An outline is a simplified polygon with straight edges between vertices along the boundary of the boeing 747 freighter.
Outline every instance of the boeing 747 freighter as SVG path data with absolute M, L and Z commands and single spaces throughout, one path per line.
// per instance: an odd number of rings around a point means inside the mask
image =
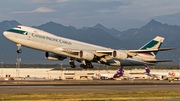
M 8 30 L 3 33 L 6 38 L 13 42 L 17 44 L 18 48 L 17 53 L 21 53 L 21 46 L 23 46 L 42 51 L 46 52 L 45 53 L 45 58 L 51 60 L 63 60 L 67 58 L 70 58 L 69 63 L 73 69 L 74 68 L 76 67 L 74 63 L 75 60 L 82 63 L 84 63 L 79 66 L 85 68 L 93 68 L 92 62 L 108 65 L 117 66 L 141 66 L 151 64 L 155 64 L 158 62 L 163 62 L 174 61 L 172 60 L 156 60 L 155 58 L 158 51 L 160 51 L 171 50 L 175 48 L 160 48 L 161 45 L 164 39 L 165 38 L 157 36 L 138 50 L 116 50 L 104 47 L 91 44 L 78 41 L 58 36 L 52 34 L 41 30 L 25 26 L 18 26 L 16 27 Z

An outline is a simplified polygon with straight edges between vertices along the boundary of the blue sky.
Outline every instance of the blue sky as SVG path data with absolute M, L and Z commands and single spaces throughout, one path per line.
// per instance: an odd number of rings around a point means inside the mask
M 66 26 L 72 25 L 77 28 L 88 27 L 95 26 L 98 22 L 108 28 L 115 28 L 119 30 L 125 30 L 129 28 L 138 28 L 144 25 L 152 19 L 154 19 L 163 23 L 167 23 L 173 25 L 180 25 L 180 20 L 179 22 L 180 14 L 180 0 L 1 0 L 0 7 L 0 21 L 7 20 L 15 20 L 24 25 L 31 26 L 37 26 L 45 23 L 51 21 L 62 24 Z

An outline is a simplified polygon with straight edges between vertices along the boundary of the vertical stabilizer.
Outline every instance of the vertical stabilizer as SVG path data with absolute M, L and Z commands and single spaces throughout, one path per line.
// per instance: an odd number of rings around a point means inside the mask
M 150 75 L 148 74 L 150 74 L 150 70 L 148 66 L 145 66 L 146 74 Z
M 164 38 L 162 37 L 156 36 L 158 37 L 156 37 L 152 40 L 139 49 L 139 50 L 143 50 L 154 49 L 159 49 L 161 45 L 164 40 Z M 138 53 L 141 55 L 149 57 L 154 59 L 156 56 L 157 52 L 147 52 L 145 53 Z
M 117 78 L 123 76 L 124 70 L 123 71 L 123 66 L 121 66 L 119 70 L 118 70 L 116 74 L 114 74 L 113 78 Z

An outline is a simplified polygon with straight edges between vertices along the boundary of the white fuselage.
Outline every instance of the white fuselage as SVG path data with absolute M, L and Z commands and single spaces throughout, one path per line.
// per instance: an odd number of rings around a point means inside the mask
M 176 78 L 180 78 L 180 73 L 179 72 L 169 71 L 154 71 L 149 73 L 151 74 L 149 75 L 152 75 L 157 78 L 160 79 L 169 78 L 173 78 L 171 77 Z
M 96 73 L 95 72 L 94 77 L 98 78 L 111 79 L 112 79 L 115 74 L 116 73 Z
M 76 55 L 68 53 L 69 52 L 58 51 L 64 48 L 81 50 L 93 51 L 98 50 L 113 51 L 113 49 L 103 47 L 86 43 L 65 38 L 57 36 L 54 35 L 41 30 L 24 26 L 21 26 L 21 28 L 16 28 L 10 29 L 13 31 L 6 31 L 4 32 L 4 36 L 13 42 L 21 45 L 27 47 L 34 49 L 57 54 L 61 56 L 77 58 L 78 59 L 79 57 L 76 53 Z M 134 56 L 130 58 L 125 59 L 127 60 L 123 60 L 113 59 L 107 60 L 107 64 L 110 65 L 118 66 L 123 65 L 121 66 L 134 65 L 144 65 L 145 63 L 141 61 L 141 58 L 137 56 Z

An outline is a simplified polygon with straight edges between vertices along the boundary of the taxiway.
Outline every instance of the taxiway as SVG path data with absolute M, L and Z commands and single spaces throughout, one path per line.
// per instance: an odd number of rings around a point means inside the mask
M 102 83 L 90 84 L 92 83 L 84 84 L 47 84 L 0 84 L 0 93 L 6 94 L 11 93 L 78 93 L 87 92 L 91 93 L 104 92 L 119 92 L 136 91 L 179 91 L 180 89 L 180 84 L 178 83 L 115 83 L 111 82 L 113 83 Z

